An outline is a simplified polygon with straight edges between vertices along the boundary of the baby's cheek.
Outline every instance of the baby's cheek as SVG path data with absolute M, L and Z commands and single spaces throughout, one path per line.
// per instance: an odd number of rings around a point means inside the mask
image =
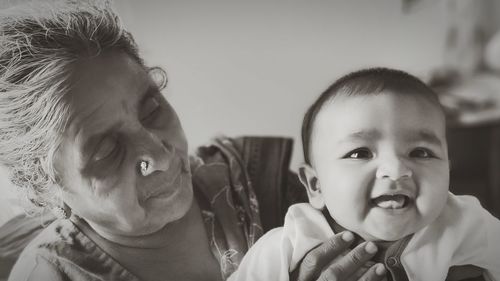
M 440 192 L 430 192 L 427 194 L 418 197 L 416 201 L 416 205 L 418 212 L 423 218 L 426 224 L 433 220 L 438 216 L 446 202 L 447 194 L 449 192 L 438 191 Z

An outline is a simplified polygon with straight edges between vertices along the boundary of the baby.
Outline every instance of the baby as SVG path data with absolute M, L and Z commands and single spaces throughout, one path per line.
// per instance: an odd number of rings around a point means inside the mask
M 290 206 L 283 227 L 270 231 L 253 246 L 243 260 L 233 280 L 287 280 L 306 253 L 339 231 L 350 230 L 365 241 L 374 241 L 379 249 L 375 261 L 384 263 L 389 280 L 445 280 L 450 266 L 473 265 L 484 268 L 484 277 L 500 281 L 500 221 L 483 209 L 477 199 L 471 196 L 456 196 L 449 192 L 449 161 L 447 148 L 445 116 L 435 93 L 418 79 L 402 71 L 380 68 L 363 70 L 349 74 L 339 79 L 324 92 L 309 109 L 303 121 L 302 134 L 305 163 L 299 169 L 299 177 L 307 191 L 310 202 Z

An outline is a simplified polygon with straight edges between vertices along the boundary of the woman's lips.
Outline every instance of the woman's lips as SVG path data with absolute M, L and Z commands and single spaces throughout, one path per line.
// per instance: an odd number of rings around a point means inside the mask
M 148 179 L 146 186 L 143 190 L 145 191 L 143 195 L 143 201 L 146 201 L 152 198 L 161 197 L 168 197 L 174 193 L 179 189 L 180 181 L 181 177 L 185 174 L 182 163 L 180 161 L 178 165 L 174 170 L 174 172 L 162 172 L 155 175 L 151 175 L 152 177 Z

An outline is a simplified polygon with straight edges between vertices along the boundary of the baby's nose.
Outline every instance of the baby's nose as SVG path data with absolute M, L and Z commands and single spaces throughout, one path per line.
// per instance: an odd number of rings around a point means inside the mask
M 412 177 L 412 172 L 399 157 L 392 157 L 389 159 L 387 159 L 381 163 L 377 170 L 376 174 L 376 178 L 382 179 L 387 178 L 396 181 L 406 177 Z

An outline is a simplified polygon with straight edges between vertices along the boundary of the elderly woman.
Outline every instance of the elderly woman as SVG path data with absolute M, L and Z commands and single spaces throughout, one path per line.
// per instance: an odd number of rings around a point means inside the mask
M 133 39 L 122 27 L 107 3 L 95 4 L 74 3 L 58 7 L 38 7 L 30 12 L 10 13 L 0 22 L 0 162 L 9 169 L 11 180 L 25 196 L 37 212 L 53 211 L 59 217 L 34 238 L 24 250 L 11 272 L 9 280 L 223 280 L 230 276 L 247 250 L 263 232 L 258 201 L 252 186 L 259 178 L 247 172 L 248 163 L 241 154 L 241 148 L 235 140 L 221 139 L 198 151 L 198 156 L 188 158 L 188 147 L 182 127 L 174 110 L 160 92 L 166 82 L 163 71 L 146 67 L 140 57 Z M 366 245 L 362 244 L 334 264 L 329 264 L 354 241 L 351 233 L 344 233 L 334 237 L 309 253 L 299 269 L 292 277 L 298 280 L 344 280 L 374 255 L 365 251 Z M 372 269 L 365 274 L 366 280 L 381 280 Z M 271 178 L 267 187 L 276 188 L 278 180 Z M 278 147 L 284 140 L 274 139 Z

